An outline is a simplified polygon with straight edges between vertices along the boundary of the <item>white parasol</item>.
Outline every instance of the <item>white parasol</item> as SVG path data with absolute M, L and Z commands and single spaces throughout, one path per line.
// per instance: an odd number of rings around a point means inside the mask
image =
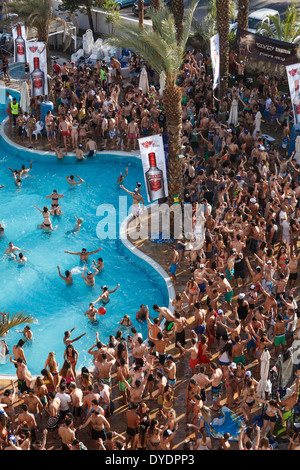
M 145 94 L 149 92 L 149 85 L 147 71 L 145 67 L 142 67 L 139 80 L 139 88 L 141 88 L 143 94 Z
M 25 80 L 22 84 L 21 89 L 20 106 L 24 114 L 26 112 L 30 113 L 30 102 L 29 89 L 27 84 Z
M 257 393 L 260 399 L 266 399 L 266 394 L 267 394 L 271 393 L 272 387 L 271 381 L 268 379 L 269 373 L 270 357 L 271 357 L 269 352 L 266 348 L 261 355 L 260 376 L 260 380 L 257 387 Z

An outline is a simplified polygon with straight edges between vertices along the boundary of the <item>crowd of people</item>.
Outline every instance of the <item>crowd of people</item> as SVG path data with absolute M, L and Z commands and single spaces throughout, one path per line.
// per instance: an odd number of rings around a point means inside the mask
M 111 336 L 107 346 L 97 339 L 88 352 L 92 356 L 93 368 L 76 369 L 78 357 L 71 331 L 64 334 L 65 352 L 63 366 L 58 369 L 54 351 L 45 360 L 40 376 L 33 382 L 26 359 L 26 343 L 30 329 L 23 332 L 24 337 L 14 348 L 10 360 L 17 367 L 18 391 L 13 381 L 1 397 L 0 414 L 0 443 L 3 450 L 48 449 L 55 439 L 63 450 L 99 449 L 172 450 L 177 443 L 176 433 L 185 433 L 186 441 L 179 447 L 189 450 L 231 449 L 233 445 L 227 432 L 216 442 L 210 435 L 210 417 L 219 416 L 224 403 L 243 417 L 246 426 L 241 429 L 238 444 L 239 449 L 272 449 L 276 440 L 275 425 L 279 421 L 284 428 L 288 449 L 299 449 L 299 435 L 294 425 L 299 395 L 299 371 L 291 373 L 291 386 L 284 395 L 259 397 L 257 393 L 261 356 L 267 349 L 273 362 L 290 348 L 297 337 L 297 285 L 299 256 L 298 241 L 300 233 L 299 178 L 300 169 L 295 153 L 287 157 L 293 117 L 289 95 L 280 91 L 279 79 L 262 74 L 247 81 L 246 59 L 230 53 L 232 80 L 225 96 L 216 97 L 212 85 L 212 64 L 210 55 L 197 50 L 187 52 L 178 81 L 182 91 L 182 170 L 184 185 L 184 203 L 204 208 L 205 226 L 204 245 L 200 248 L 192 242 L 198 237 L 196 223 L 192 237 L 184 233 L 170 248 L 171 264 L 168 268 L 176 290 L 172 312 L 168 307 L 142 305 L 133 320 L 126 314 L 121 323 L 131 329 L 128 338 L 123 338 L 121 330 Z M 161 91 L 156 76 L 140 57 L 133 55 L 130 62 L 128 79 L 122 79 L 121 63 L 114 56 L 108 64 L 99 60 L 93 65 L 54 62 L 51 82 L 54 111 L 48 111 L 45 121 L 45 147 L 50 146 L 60 158 L 72 151 L 80 160 L 102 149 L 137 150 L 137 138 L 167 131 Z M 42 97 L 32 98 L 30 113 L 23 113 L 17 100 L 7 92 L 7 111 L 11 125 L 26 144 L 33 145 L 32 132 L 40 119 Z M 112 429 L 116 396 L 122 400 L 127 427 Z M 182 379 L 187 373 L 189 378 L 184 391 L 185 418 L 179 420 L 180 401 L 177 392 L 184 387 Z M 133 325 L 139 322 L 147 322 L 148 335 L 144 338 Z M 260 404 L 263 410 L 261 428 L 252 420 Z M 91 320 L 96 316 L 93 303 L 86 315 Z M 180 287 L 187 274 L 186 288 Z M 16 412 L 17 400 L 22 402 Z

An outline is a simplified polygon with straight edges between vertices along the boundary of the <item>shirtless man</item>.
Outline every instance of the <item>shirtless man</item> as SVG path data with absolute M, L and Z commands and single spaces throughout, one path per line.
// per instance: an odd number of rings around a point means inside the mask
M 134 404 L 138 405 L 142 402 L 143 396 L 144 391 L 147 383 L 148 378 L 150 374 L 150 370 L 149 369 L 143 381 L 136 380 L 133 387 L 132 387 L 121 373 L 121 379 L 122 381 L 125 385 L 129 392 L 130 400 L 130 404 Z
M 29 341 L 32 340 L 33 336 L 33 334 L 29 325 L 26 325 L 23 330 L 19 331 L 15 330 L 17 331 L 14 332 L 23 334 L 25 340 Z
M 97 151 L 97 145 L 95 141 L 91 138 L 90 137 L 87 141 L 86 146 L 86 151 L 88 151 L 87 157 L 91 157 L 95 155 Z
M 211 385 L 211 392 L 213 405 L 212 409 L 216 411 L 218 411 L 220 407 L 221 393 L 221 389 L 223 373 L 221 368 L 217 366 L 214 362 L 210 362 L 210 369 L 212 373 L 210 381 Z
M 205 315 L 206 313 L 204 309 L 201 309 L 201 305 L 199 302 L 195 302 L 194 307 L 194 321 L 192 329 L 197 335 L 206 333 L 205 332 Z
M 140 417 L 138 413 L 137 414 L 138 409 L 138 405 L 135 404 L 135 403 L 131 403 L 131 408 L 128 409 L 126 413 L 127 425 L 126 436 L 125 449 L 127 450 L 130 440 L 131 442 L 131 450 L 136 450 L 137 443 L 138 437 L 138 430 L 140 423 Z
M 170 248 L 170 253 L 172 258 L 170 268 L 169 266 L 168 272 L 170 273 L 172 281 L 175 286 L 176 282 L 176 273 L 179 261 L 179 254 L 177 250 L 173 247 Z
M 133 197 L 132 212 L 133 216 L 136 221 L 136 225 L 139 225 L 140 223 L 141 222 L 137 223 L 138 219 L 140 222 L 140 203 L 142 203 L 143 209 L 143 211 L 145 206 L 144 201 L 142 195 L 140 195 L 138 190 L 136 187 L 135 190 L 133 192 L 128 190 L 122 185 L 120 185 L 120 189 L 121 187 L 122 189 Z
M 191 347 L 187 349 L 184 349 L 178 341 L 177 345 L 184 355 L 186 354 L 190 354 L 190 364 L 189 362 L 190 370 L 194 375 L 196 371 L 196 367 L 198 363 L 198 342 L 195 338 L 191 338 Z
M 16 251 L 28 253 L 28 252 L 23 249 L 16 247 L 13 242 L 9 242 L 9 246 L 8 247 L 5 251 L 4 253 L 3 260 L 5 260 L 6 256 L 9 255 L 13 255 Z
M 47 423 L 46 428 L 49 434 L 50 439 L 49 439 L 48 443 L 50 444 L 52 438 L 55 439 L 54 435 L 57 430 L 60 417 L 59 413 L 61 402 L 59 397 L 55 397 L 54 392 L 49 392 L 49 402 L 50 400 L 48 411 L 49 414 Z
M 74 426 L 72 418 L 68 417 L 66 417 L 64 422 L 65 423 L 60 426 L 58 430 L 58 434 L 62 441 L 62 446 L 61 450 L 70 450 L 70 447 L 75 439 L 76 439 L 76 434 L 75 436 L 76 431 L 74 428 Z
M 65 116 L 63 116 L 63 117 L 59 124 L 59 129 L 63 138 L 64 144 L 64 148 L 66 153 L 68 150 L 69 141 L 70 129 L 70 123 L 67 121 Z
M 89 305 L 89 309 L 84 313 L 84 316 L 88 316 L 88 318 L 91 322 L 95 322 L 96 320 L 97 309 L 95 307 L 93 302 L 92 301 Z
M 65 276 L 62 275 L 59 266 L 57 266 L 59 276 L 65 281 L 65 283 L 69 286 L 73 284 L 73 281 L 72 270 L 70 271 L 65 271 Z
M 222 295 L 224 295 L 226 303 L 225 304 L 226 308 L 232 311 L 233 311 L 232 299 L 233 295 L 233 291 L 232 287 L 230 283 L 223 273 L 219 274 L 219 283 L 218 281 L 219 291 Z
M 87 252 L 85 248 L 83 248 L 81 252 L 76 252 L 64 251 L 64 252 L 69 254 L 74 255 L 80 256 L 80 261 L 83 262 L 87 262 L 90 255 L 97 253 L 103 249 L 101 248 L 100 248 L 96 250 L 88 252 Z
M 82 144 L 80 144 L 79 143 L 78 148 L 75 149 L 75 154 L 78 161 L 81 161 L 86 159 L 86 156 L 85 158 L 83 152 L 82 148 Z
M 98 440 L 101 439 L 105 442 L 106 438 L 106 430 L 109 431 L 110 429 L 110 425 L 106 418 L 102 415 L 101 415 L 99 410 L 94 409 L 91 415 L 85 423 L 79 426 L 78 430 L 84 429 L 86 426 L 91 425 L 91 437 L 93 441 L 94 447 L 97 448 L 98 444 Z
M 74 175 L 70 175 L 66 177 L 67 180 L 70 185 L 72 186 L 80 184 L 84 182 L 84 180 L 77 175 L 76 176 L 78 179 L 78 181 L 75 180 Z
M 116 359 L 107 351 L 106 353 L 102 353 L 101 357 L 101 361 L 94 360 L 96 361 L 94 363 L 98 370 L 99 378 L 105 383 L 110 386 L 111 386 L 111 370 L 114 365 L 115 365 L 116 361 Z
M 76 422 L 80 424 L 82 423 L 83 419 L 83 392 L 80 387 L 79 389 L 74 382 L 71 382 L 69 386 L 70 394 L 72 401 L 73 408 L 72 412 Z
M 27 390 L 29 391 L 24 393 L 22 396 L 24 402 L 27 406 L 28 408 L 28 412 L 33 414 L 35 417 L 40 416 L 40 424 L 41 422 L 41 415 L 44 408 L 42 403 L 40 399 L 35 393 L 34 389 L 30 388 L 32 389 Z
M 86 285 L 90 286 L 94 286 L 95 284 L 95 277 L 98 273 L 99 272 L 95 266 L 93 264 L 92 267 L 94 269 L 94 273 L 91 272 L 93 271 L 87 271 L 87 266 L 84 266 L 84 268 L 81 276 L 85 281 Z M 87 272 L 85 276 L 85 274 L 86 270 Z
M 153 310 L 159 313 L 159 322 L 161 323 L 163 319 L 165 319 L 164 330 L 167 331 L 168 331 L 168 329 L 174 321 L 175 319 L 175 317 L 171 311 L 166 307 L 160 307 L 156 304 L 154 305 L 153 306 Z
M 127 151 L 129 151 L 131 141 L 132 143 L 133 141 L 133 150 L 136 150 L 137 140 L 139 136 L 139 128 L 136 119 L 135 119 L 129 123 L 127 127 Z
M 32 439 L 34 440 L 35 438 L 36 432 L 38 431 L 38 427 L 33 413 L 28 412 L 28 407 L 24 402 L 21 406 L 22 411 L 19 415 L 17 421 L 18 425 L 22 425 L 26 422 L 26 427 L 30 430 Z
M 144 357 L 148 350 L 146 343 L 145 345 L 143 339 L 144 338 L 138 337 L 135 345 L 132 350 L 132 355 L 136 364 L 140 364 L 142 367 L 144 364 Z
M 32 168 L 32 163 L 33 163 L 31 160 L 29 168 L 26 169 L 25 165 L 22 165 L 21 171 L 20 169 L 18 173 L 20 178 L 21 178 L 29 173 L 29 172 Z
M 73 343 L 73 342 L 77 341 L 85 335 L 87 334 L 85 333 L 84 333 L 78 337 L 75 337 L 77 338 L 71 340 L 70 337 L 71 337 L 71 333 L 75 330 L 76 327 L 75 327 L 69 331 L 65 331 L 63 341 L 66 346 Z

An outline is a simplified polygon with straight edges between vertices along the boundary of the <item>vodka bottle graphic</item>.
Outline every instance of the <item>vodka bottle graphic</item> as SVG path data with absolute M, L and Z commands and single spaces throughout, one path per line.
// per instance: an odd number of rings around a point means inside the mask
M 148 153 L 150 167 L 145 174 L 148 191 L 149 199 L 151 201 L 157 200 L 165 197 L 164 184 L 163 173 L 156 165 L 156 156 L 154 152 Z
M 16 27 L 17 31 L 17 36 L 15 40 L 15 62 L 24 63 L 26 62 L 26 47 L 24 38 L 22 36 L 22 31 L 21 26 L 19 23 Z
M 43 71 L 39 69 L 39 58 L 34 56 L 33 61 L 34 65 L 34 69 L 32 73 L 31 74 L 32 92 L 32 96 L 37 96 L 44 95 L 44 86 L 45 80 L 44 73 Z

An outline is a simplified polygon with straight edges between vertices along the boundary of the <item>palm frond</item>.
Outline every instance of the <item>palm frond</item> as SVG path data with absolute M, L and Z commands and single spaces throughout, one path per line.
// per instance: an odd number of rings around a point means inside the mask
M 23 311 L 12 313 L 8 312 L 4 312 L 7 316 L 3 317 L 3 321 L 0 325 L 0 338 L 6 334 L 9 330 L 22 324 L 28 323 L 32 324 L 37 322 L 32 315 L 33 314 L 26 314 L 25 311 Z

